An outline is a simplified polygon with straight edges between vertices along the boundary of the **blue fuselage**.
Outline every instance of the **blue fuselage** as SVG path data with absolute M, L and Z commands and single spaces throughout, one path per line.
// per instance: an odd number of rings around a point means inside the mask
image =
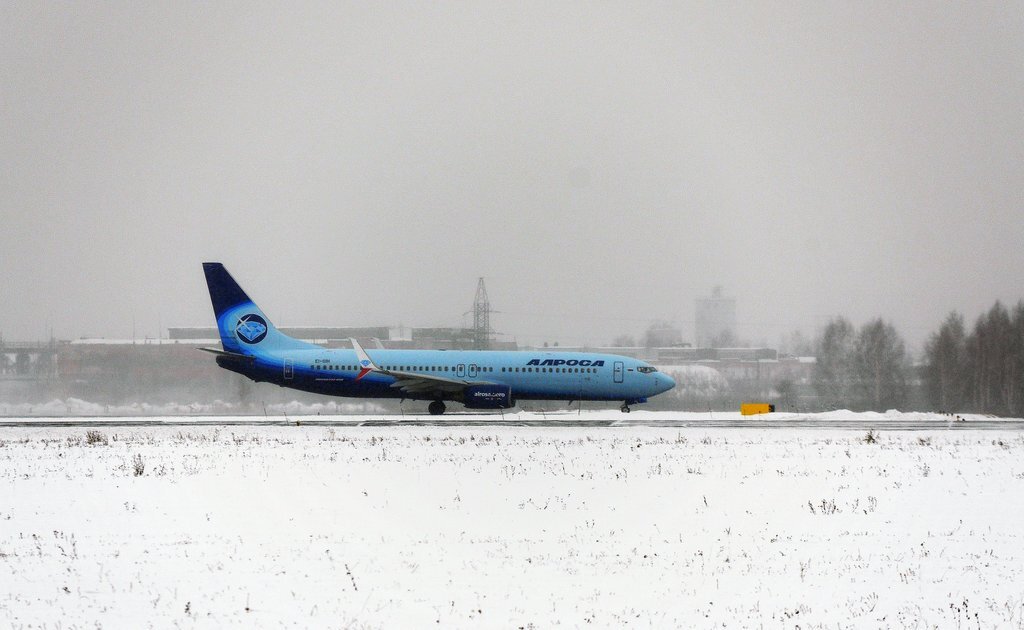
M 596 400 L 642 402 L 675 386 L 671 378 L 650 368 L 647 363 L 619 355 L 570 352 L 399 350 L 377 349 L 368 352 L 374 361 L 382 370 L 421 374 L 451 379 L 492 383 L 509 386 L 515 399 Z M 308 349 L 252 353 L 252 360 L 245 363 L 218 357 L 219 365 L 254 379 L 306 391 L 337 396 L 394 398 L 435 399 L 436 395 L 408 393 L 393 387 L 397 379 L 391 376 L 372 372 L 361 375 L 355 350 L 315 348 Z

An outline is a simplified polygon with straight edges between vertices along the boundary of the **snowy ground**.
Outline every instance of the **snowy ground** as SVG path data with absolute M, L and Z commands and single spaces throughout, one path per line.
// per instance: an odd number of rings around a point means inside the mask
M 99 428 L 90 445 L 86 428 L 2 428 L 0 437 L 0 625 L 15 627 L 433 627 L 752 627 L 1024 627 L 1024 434 L 1008 430 L 880 432 L 875 443 L 866 443 L 864 431 L 799 429 L 431 427 L 298 427 Z

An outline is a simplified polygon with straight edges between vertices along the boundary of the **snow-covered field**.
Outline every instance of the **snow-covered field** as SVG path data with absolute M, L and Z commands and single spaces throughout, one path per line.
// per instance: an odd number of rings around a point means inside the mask
M 1024 435 L 1010 430 L 887 432 L 868 444 L 864 431 L 803 429 L 428 427 L 298 427 L 97 428 L 90 440 L 84 428 L 1 428 L 0 440 L 0 624 L 13 627 L 460 627 L 824 627 L 1024 627 Z

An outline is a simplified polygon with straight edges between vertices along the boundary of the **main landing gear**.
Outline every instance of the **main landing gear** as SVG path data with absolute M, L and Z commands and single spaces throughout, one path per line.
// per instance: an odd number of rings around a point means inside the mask
M 627 403 L 623 403 L 621 407 L 620 406 L 620 411 L 624 413 L 630 413 L 631 409 Z
M 431 415 L 442 415 L 445 411 L 446 407 L 443 401 L 437 400 L 431 402 L 428 406 L 428 410 Z

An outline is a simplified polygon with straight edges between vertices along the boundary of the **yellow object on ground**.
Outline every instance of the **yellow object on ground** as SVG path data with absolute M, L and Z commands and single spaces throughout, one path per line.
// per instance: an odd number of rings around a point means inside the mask
M 775 409 L 773 404 L 763 403 L 741 403 L 741 415 L 752 415 L 769 413 L 774 412 Z

